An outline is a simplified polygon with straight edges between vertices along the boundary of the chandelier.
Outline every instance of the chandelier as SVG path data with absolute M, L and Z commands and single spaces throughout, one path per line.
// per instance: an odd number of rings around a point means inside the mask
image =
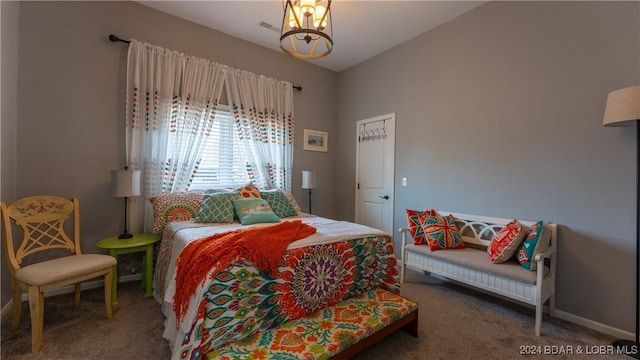
M 323 1 L 317 0 L 287 0 L 284 6 L 284 12 L 280 44 L 281 49 L 290 56 L 301 59 L 315 59 L 323 57 L 331 53 L 333 45 L 332 35 L 331 8 L 331 0 Z

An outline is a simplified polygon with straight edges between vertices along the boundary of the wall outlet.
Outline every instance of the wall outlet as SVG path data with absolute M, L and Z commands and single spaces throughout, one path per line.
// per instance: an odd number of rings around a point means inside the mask
M 407 186 L 407 178 L 402 178 L 402 186 L 405 187 Z

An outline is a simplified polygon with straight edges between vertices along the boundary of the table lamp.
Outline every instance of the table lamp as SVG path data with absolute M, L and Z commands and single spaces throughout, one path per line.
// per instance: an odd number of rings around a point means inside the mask
M 115 197 L 124 197 L 125 201 L 125 224 L 123 233 L 117 237 L 121 239 L 127 239 L 132 237 L 133 235 L 128 232 L 128 198 L 134 196 L 141 196 L 141 188 L 140 184 L 141 174 L 141 170 L 129 170 L 126 166 L 124 170 L 112 170 L 112 195 Z

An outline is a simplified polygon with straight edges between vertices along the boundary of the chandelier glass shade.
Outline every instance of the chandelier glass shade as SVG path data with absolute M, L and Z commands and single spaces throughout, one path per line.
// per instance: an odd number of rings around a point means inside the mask
M 323 57 L 331 53 L 333 47 L 331 13 L 331 0 L 324 1 L 314 0 L 288 0 L 284 3 L 284 13 L 280 41 L 280 47 L 284 52 L 293 57 L 301 59 L 315 59 Z

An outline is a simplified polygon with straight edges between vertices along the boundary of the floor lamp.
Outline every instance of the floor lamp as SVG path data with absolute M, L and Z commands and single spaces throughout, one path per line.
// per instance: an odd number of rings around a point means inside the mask
M 141 170 L 129 170 L 126 166 L 124 170 L 112 170 L 112 195 L 115 197 L 124 197 L 125 201 L 125 224 L 123 233 L 117 237 L 120 239 L 126 239 L 131 238 L 134 236 L 128 232 L 128 197 L 137 196 L 141 195 L 141 188 L 140 184 L 141 174 Z
M 635 300 L 635 341 L 629 340 L 616 340 L 611 344 L 619 349 L 624 349 L 626 354 L 640 360 L 640 329 L 639 320 L 640 312 L 639 308 L 640 298 L 639 288 L 640 272 L 640 166 L 640 85 L 630 87 L 621 89 L 609 93 L 607 100 L 603 123 L 604 126 L 635 126 L 637 135 L 636 140 L 636 217 L 636 249 Z
M 304 189 L 308 189 L 309 191 L 309 212 L 311 215 L 312 211 L 311 204 L 311 199 L 312 189 L 315 189 L 317 186 L 316 180 L 316 176 L 315 172 L 308 170 L 304 170 L 306 171 L 302 171 L 302 184 L 301 188 Z

